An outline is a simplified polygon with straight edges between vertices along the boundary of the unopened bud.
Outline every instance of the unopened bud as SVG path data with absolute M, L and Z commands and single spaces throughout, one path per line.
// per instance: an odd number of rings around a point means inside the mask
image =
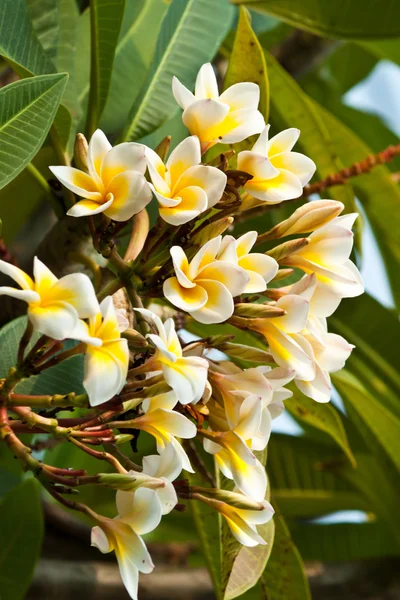
M 231 149 L 231 150 L 226 151 L 217 155 L 205 164 L 208 166 L 213 166 L 220 169 L 221 170 L 225 171 L 228 169 L 229 163 L 230 158 L 235 155 L 235 151 Z
M 201 494 L 203 497 L 217 500 L 235 508 L 245 510 L 263 510 L 264 506 L 262 502 L 257 502 L 240 493 L 228 491 L 223 489 L 198 487 L 191 487 L 192 492 Z
M 203 246 L 205 243 L 214 238 L 217 237 L 226 231 L 234 221 L 233 217 L 228 216 L 217 221 L 211 223 L 207 225 L 196 234 L 193 236 L 192 241 L 194 245 Z
M 143 473 L 132 471 L 126 474 L 109 473 L 100 474 L 99 479 L 99 483 L 113 489 L 125 491 L 134 491 L 140 487 L 145 487 L 151 489 L 157 489 L 166 487 L 166 482 L 162 479 L 153 477 Z
M 238 358 L 249 362 L 262 363 L 272 363 L 273 361 L 272 355 L 268 352 L 259 348 L 228 342 L 224 343 L 219 346 L 213 346 L 218 348 L 217 349 L 231 357 Z
M 133 346 L 137 348 L 144 348 L 148 346 L 148 343 L 145 337 L 135 330 L 130 327 L 121 333 L 121 337 L 127 339 L 129 346 Z
M 168 135 L 161 141 L 155 149 L 155 151 L 161 159 L 163 161 L 165 161 L 165 159 L 168 153 L 170 147 L 172 136 Z
M 294 270 L 290 268 L 286 268 L 282 269 L 279 269 L 277 273 L 273 279 L 270 281 L 279 281 L 286 278 L 287 277 L 291 276 L 294 272 Z
M 207 340 L 207 344 L 212 347 L 216 348 L 225 343 L 228 342 L 232 341 L 235 337 L 235 335 L 224 335 L 220 334 L 222 335 L 217 335 L 208 337 Z
M 133 439 L 134 436 L 129 434 L 116 434 L 114 438 L 114 443 L 116 443 L 118 445 L 123 444 L 129 442 Z
M 344 207 L 343 203 L 333 200 L 319 200 L 317 201 L 308 202 L 300 207 L 287 219 L 278 224 L 268 232 L 259 237 L 266 239 L 276 239 L 285 236 L 296 234 L 308 233 L 313 231 L 324 225 L 336 217 L 343 211 Z
M 134 261 L 142 250 L 146 241 L 149 232 L 150 226 L 149 216 L 146 209 L 144 208 L 132 218 L 132 228 L 130 240 L 124 258 L 125 261 Z
M 183 351 L 184 356 L 196 356 L 201 357 L 206 347 L 206 343 L 203 341 L 195 341 L 186 345 Z
M 310 242 L 309 238 L 298 238 L 284 243 L 277 246 L 266 253 L 268 255 L 275 259 L 278 263 L 279 262 L 298 251 L 309 244 Z
M 239 303 L 235 305 L 235 315 L 242 317 L 253 318 L 272 318 L 282 316 L 287 313 L 286 311 L 274 305 L 264 304 Z
M 77 168 L 86 172 L 88 171 L 87 157 L 88 151 L 88 143 L 86 137 L 81 133 L 77 133 L 75 141 L 74 150 L 74 157 L 75 163 Z

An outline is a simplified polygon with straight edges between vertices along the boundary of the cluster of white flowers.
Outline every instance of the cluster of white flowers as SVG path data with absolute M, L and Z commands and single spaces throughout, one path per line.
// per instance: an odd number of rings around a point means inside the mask
M 0 292 L 28 302 L 28 319 L 38 332 L 55 340 L 72 339 L 79 341 L 85 353 L 84 384 L 91 406 L 100 406 L 122 392 L 127 380 L 143 390 L 132 399 L 123 400 L 124 411 L 136 410 L 136 416 L 122 425 L 146 432 L 155 438 L 158 454 L 143 458 L 142 471 L 130 471 L 115 480 L 118 517 L 110 519 L 97 515 L 91 541 L 103 552 L 116 552 L 124 584 L 132 598 L 137 598 L 138 572 L 149 573 L 154 567 L 141 535 L 152 531 L 179 500 L 173 482 L 183 470 L 193 472 L 191 462 L 180 440 L 201 436 L 205 451 L 214 455 L 216 464 L 225 476 L 234 482 L 235 490 L 222 496 L 207 494 L 206 488 L 192 496 L 218 510 L 226 519 L 234 536 L 247 547 L 265 543 L 256 526 L 268 522 L 274 511 L 266 500 L 267 480 L 265 469 L 254 453 L 266 448 L 271 432 L 271 421 L 283 412 L 283 401 L 293 394 L 284 386 L 292 380 L 303 393 L 319 402 L 328 402 L 331 395 L 330 373 L 341 369 L 353 348 L 340 336 L 327 332 L 327 320 L 343 298 L 359 295 L 364 291 L 360 275 L 350 258 L 353 242 L 352 226 L 357 214 L 338 216 L 344 207 L 338 202 L 321 200 L 309 203 L 276 227 L 273 239 L 300 233 L 310 233 L 306 241 L 276 259 L 273 253 L 252 252 L 259 234 L 251 230 L 240 237 L 217 235 L 199 247 L 170 247 L 170 270 L 162 281 L 164 301 L 203 325 L 228 322 L 252 331 L 264 339 L 272 364 L 242 369 L 230 360 L 216 361 L 210 358 L 203 343 L 182 345 L 172 317 L 164 321 L 148 309 L 136 308 L 136 319 L 146 323 L 149 354 L 136 366 L 129 351 L 127 337 L 121 337 L 118 316 L 110 295 L 99 304 L 89 277 L 79 273 L 57 279 L 41 261 L 35 258 L 33 279 L 16 267 L 0 260 L 0 271 L 12 277 L 22 289 L 0 287 Z M 261 134 L 251 150 L 238 153 L 237 167 L 251 176 L 244 186 L 245 195 L 271 205 L 301 196 L 316 167 L 307 156 L 291 151 L 299 136 L 299 130 L 289 128 L 268 140 L 268 127 L 258 109 L 259 89 L 255 83 L 238 83 L 219 95 L 213 68 L 208 63 L 199 70 L 194 94 L 173 78 L 173 93 L 183 111 L 183 122 L 192 134 L 175 148 L 165 163 L 154 151 L 138 143 L 122 143 L 112 148 L 102 131 L 97 130 L 89 141 L 86 172 L 67 166 L 52 167 L 53 174 L 70 190 L 82 198 L 67 213 L 75 218 L 103 213 L 114 221 L 125 222 L 144 209 L 155 194 L 161 219 L 171 226 L 186 224 L 216 206 L 224 194 L 228 176 L 217 167 L 201 164 L 202 154 L 216 143 L 237 143 L 254 134 Z M 266 289 L 281 267 L 297 268 L 304 274 L 296 283 L 285 287 Z M 270 307 L 270 316 L 234 312 L 239 297 L 245 296 L 244 307 Z M 251 305 L 251 294 L 261 294 L 268 302 Z M 112 476 L 103 476 L 110 486 Z M 193 414 L 200 417 L 195 426 Z

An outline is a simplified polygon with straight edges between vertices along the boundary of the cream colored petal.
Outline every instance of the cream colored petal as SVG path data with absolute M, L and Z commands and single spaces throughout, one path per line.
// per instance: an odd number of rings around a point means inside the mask
M 289 294 L 279 299 L 276 304 L 276 307 L 285 310 L 287 314 L 270 320 L 271 323 L 278 328 L 286 333 L 297 333 L 301 331 L 305 328 L 309 313 L 309 303 L 306 298 L 296 295 Z
M 62 340 L 70 337 L 75 328 L 78 321 L 78 316 L 76 310 L 69 304 L 65 302 L 58 302 L 47 306 L 43 308 L 39 305 L 30 305 L 28 309 L 28 316 L 35 329 L 40 333 L 56 340 Z
M 173 246 L 170 250 L 170 252 L 175 272 L 180 285 L 186 288 L 194 288 L 196 284 L 194 283 L 188 275 L 189 271 L 189 264 L 185 253 L 183 249 L 179 246 Z
M 112 147 L 104 133 L 99 128 L 93 133 L 88 146 L 88 155 L 87 157 L 89 174 L 98 185 L 101 184 L 101 170 L 103 161 L 106 155 L 112 148 Z
M 191 104 L 195 101 L 195 97 L 193 93 L 188 90 L 179 80 L 177 77 L 173 76 L 172 83 L 172 91 L 175 99 L 181 108 L 184 110 Z
M 193 258 L 190 263 L 189 270 L 189 276 L 191 280 L 195 279 L 199 272 L 207 265 L 214 261 L 220 249 L 222 239 L 220 235 L 206 242 Z
M 229 112 L 229 107 L 217 100 L 207 99 L 202 100 L 197 100 L 192 104 L 183 112 L 182 119 L 184 124 L 189 130 L 192 135 L 197 135 L 202 144 L 210 142 L 217 141 L 220 134 L 218 128 Z
M 329 374 L 321 369 L 317 363 L 316 368 L 316 373 L 314 379 L 310 381 L 303 381 L 299 379 L 294 380 L 297 387 L 303 394 L 319 403 L 326 403 L 330 401 L 332 390 Z
M 246 183 L 244 189 L 255 198 L 271 204 L 275 204 L 284 201 L 297 198 L 301 196 L 303 192 L 303 189 L 300 181 L 297 176 L 286 170 L 282 169 L 278 176 L 267 180 L 263 180 L 254 178 Z
M 271 156 L 271 164 L 277 169 L 284 169 L 290 171 L 298 177 L 302 185 L 305 186 L 310 181 L 316 170 L 316 165 L 311 159 L 304 155 L 296 152 L 283 152 L 283 153 Z
M 259 153 L 255 153 L 254 151 L 243 151 L 238 154 L 238 169 L 252 175 L 254 179 L 263 181 L 273 179 L 279 175 L 279 170 L 275 168 L 268 157 Z
M 77 195 L 87 199 L 101 202 L 103 195 L 103 191 L 101 185 L 93 180 L 91 176 L 75 168 L 66 166 L 53 166 L 48 168 L 58 180 L 66 187 Z
M 202 280 L 201 285 L 207 294 L 207 301 L 202 307 L 196 310 L 187 310 L 193 318 L 202 323 L 208 324 L 215 323 L 221 323 L 227 320 L 233 314 L 234 306 L 232 296 L 228 289 L 224 285 L 217 281 Z
M 159 208 L 160 216 L 168 223 L 177 226 L 188 222 L 196 217 L 207 209 L 208 203 L 207 196 L 204 190 L 199 187 L 193 186 L 189 186 L 180 190 L 180 194 L 179 196 L 181 200 L 177 206 L 172 208 Z
M 40 296 L 37 292 L 30 290 L 21 290 L 13 288 L 6 286 L 2 286 L 0 289 L 0 296 L 3 295 L 9 296 L 23 301 L 29 304 L 40 303 Z
M 120 362 L 103 348 L 98 348 L 88 347 L 85 357 L 84 366 L 84 376 L 83 387 L 88 395 L 91 406 L 97 406 L 107 401 L 120 392 L 125 382 L 125 380 Z
M 129 514 L 125 512 L 123 515 L 120 513 L 124 523 L 127 523 L 138 535 L 143 535 L 152 531 L 160 524 L 162 514 L 161 505 L 156 491 L 141 486 L 134 494 L 127 492 L 117 492 L 116 496 L 117 508 L 119 512 L 119 497 L 123 494 L 130 494 L 132 498 L 131 510 Z
M 32 278 L 27 275 L 26 273 L 16 266 L 6 261 L 0 260 L 0 272 L 8 276 L 14 280 L 23 290 L 34 290 L 34 284 Z
M 260 98 L 260 90 L 257 84 L 249 82 L 240 82 L 229 87 L 220 95 L 219 100 L 229 105 L 231 110 L 243 109 L 244 108 L 257 110 Z
M 65 276 L 60 279 L 45 292 L 41 292 L 42 302 L 42 306 L 44 307 L 55 302 L 65 302 L 73 306 L 77 312 L 80 318 L 87 318 L 94 315 L 99 312 L 99 306 L 93 286 L 88 276 L 80 273 L 74 273 Z
M 207 207 L 210 208 L 214 206 L 222 197 L 227 181 L 227 175 L 220 170 L 214 167 L 198 165 L 189 168 L 180 178 L 174 190 L 174 195 L 180 195 L 181 190 L 189 186 L 195 186 L 203 189 L 207 197 Z
M 114 199 L 112 205 L 104 212 L 107 216 L 116 221 L 125 221 L 129 219 L 134 215 L 138 213 L 151 201 L 152 193 L 144 176 L 140 173 L 136 171 L 127 171 L 116 176 L 111 182 L 108 187 L 108 193 L 112 194 Z
M 181 286 L 176 276 L 168 279 L 164 282 L 163 289 L 164 296 L 175 306 L 187 312 L 192 312 L 201 309 L 206 303 L 208 299 L 206 291 L 199 284 L 192 288 L 188 288 Z
M 240 258 L 238 263 L 240 267 L 246 271 L 250 278 L 249 282 L 246 286 L 244 290 L 245 293 L 255 293 L 263 291 L 266 289 L 266 284 L 274 278 L 278 270 L 279 266 L 277 262 L 271 257 L 261 254 L 255 253 L 253 254 L 249 254 Z
M 201 286 L 203 280 L 210 280 L 219 282 L 223 284 L 233 297 L 240 295 L 244 290 L 249 282 L 249 276 L 241 267 L 231 263 L 219 260 L 213 262 L 201 269 L 196 280 Z
M 152 412 L 158 409 L 170 410 L 174 409 L 178 401 L 175 391 L 172 390 L 162 394 L 158 394 L 154 396 L 147 398 L 143 401 L 142 406 L 144 412 Z M 158 477 L 162 475 L 157 475 L 149 472 L 148 473 Z
M 295 339 L 295 334 L 289 335 L 272 326 L 267 326 L 263 332 L 268 342 L 270 350 L 276 362 L 279 366 L 294 370 L 299 378 L 306 380 L 312 380 L 315 376 L 315 366 L 311 346 L 309 346 L 309 353 L 305 352 L 304 350 Z
M 137 171 L 144 175 L 146 169 L 145 146 L 141 144 L 129 142 L 125 142 L 117 145 L 110 150 L 105 156 L 101 168 L 101 179 L 106 189 L 107 189 L 112 180 L 118 175 L 126 171 Z
M 170 193 L 169 178 L 164 164 L 160 157 L 150 148 L 146 147 L 145 153 L 146 157 L 146 161 L 150 177 L 156 191 L 162 195 L 170 198 Z
M 236 249 L 238 258 L 241 258 L 249 253 L 256 242 L 258 235 L 257 231 L 248 231 L 237 239 L 235 242 Z
M 207 63 L 202 65 L 197 76 L 196 80 L 195 93 L 196 99 L 208 99 L 206 98 L 218 99 L 219 94 L 217 82 L 215 73 L 211 63 Z
M 244 108 L 235 110 L 228 114 L 224 121 L 219 129 L 219 133 L 218 137 L 221 143 L 230 144 L 236 143 L 242 141 L 250 136 L 261 132 L 265 125 L 264 116 L 257 110 Z
M 97 214 L 104 212 L 113 204 L 114 199 L 112 196 L 105 202 L 96 202 L 92 200 L 83 200 L 79 201 L 68 210 L 67 215 L 75 217 L 89 216 Z
M 186 138 L 176 146 L 170 155 L 167 161 L 166 166 L 170 174 L 172 190 L 180 177 L 186 170 L 195 165 L 199 165 L 201 161 L 201 151 L 199 139 L 195 136 L 191 136 Z
M 284 130 L 271 138 L 267 144 L 267 153 L 269 157 L 279 154 L 283 152 L 290 152 L 297 141 L 300 135 L 300 130 L 295 128 L 290 128 L 285 130 Z
M 258 153 L 264 156 L 268 156 L 268 152 L 267 152 L 269 133 L 270 126 L 271 125 L 267 124 L 262 131 L 252 149 L 252 152 L 257 153 Z
M 150 184 L 150 186 L 159 204 L 160 209 L 165 208 L 173 208 L 177 207 L 180 203 L 181 202 L 181 198 L 177 197 L 176 198 L 172 198 L 169 196 L 165 196 L 160 193 L 156 190 L 152 184 Z

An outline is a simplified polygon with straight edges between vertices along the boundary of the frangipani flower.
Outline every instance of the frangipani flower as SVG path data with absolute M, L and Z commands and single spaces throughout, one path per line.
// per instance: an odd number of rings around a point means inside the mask
M 91 406 L 96 406 L 107 401 L 120 392 L 126 382 L 129 360 L 129 353 L 127 340 L 120 337 L 120 330 L 118 324 L 118 319 L 111 296 L 103 300 L 99 307 L 101 311 L 89 319 L 89 325 L 81 320 L 74 332 L 74 339 L 79 339 L 87 344 L 84 365 L 84 378 L 83 385 L 88 395 Z
M 5 286 L 0 288 L 0 295 L 7 295 L 28 302 L 28 317 L 34 328 L 40 333 L 57 340 L 73 337 L 73 332 L 78 324 L 80 318 L 86 318 L 95 315 L 99 309 L 98 301 L 90 279 L 84 274 L 70 274 L 59 279 L 35 256 L 33 268 L 34 277 L 33 279 L 18 267 L 4 261 L 0 260 L 0 271 L 13 279 L 21 288 L 20 290 Z
M 285 130 L 268 140 L 269 125 L 267 125 L 262 132 L 251 151 L 243 151 L 238 154 L 238 169 L 250 174 L 254 177 L 246 183 L 244 188 L 250 195 L 259 200 L 272 204 L 300 197 L 303 192 L 303 188 L 310 180 L 316 170 L 316 166 L 312 160 L 304 155 L 296 152 L 290 152 L 300 136 L 300 130 L 293 128 Z
M 214 455 L 219 468 L 226 477 L 233 480 L 240 491 L 253 500 L 262 501 L 265 497 L 267 482 L 265 469 L 252 452 L 250 448 L 252 439 L 259 434 L 262 416 L 262 410 L 261 397 L 254 395 L 250 395 L 240 402 L 238 420 L 232 429 L 225 419 L 224 411 L 215 403 L 210 405 L 209 425 L 211 430 L 217 432 L 204 440 L 204 447 L 206 451 Z
M 116 496 L 118 515 L 114 520 L 96 515 L 97 526 L 92 529 L 91 540 L 92 545 L 96 547 L 103 553 L 108 553 L 114 550 L 116 555 L 122 579 L 128 593 L 133 600 L 137 600 L 138 584 L 138 572 L 147 573 L 152 572 L 154 566 L 149 553 L 143 541 L 140 536 L 154 530 L 160 522 L 162 514 L 161 504 L 157 495 L 152 489 L 140 488 L 135 493 L 117 491 Z
M 249 275 L 240 267 L 226 261 L 222 261 L 215 259 L 221 247 L 221 236 L 212 239 L 203 246 L 189 263 L 184 251 L 178 246 L 173 246 L 170 250 L 176 275 L 164 281 L 163 291 L 166 298 L 175 306 L 189 313 L 193 318 L 202 323 L 220 323 L 232 316 L 234 308 L 233 297 L 241 294 L 250 280 Z
M 315 315 L 321 317 L 330 316 L 336 309 L 342 298 L 358 296 L 363 293 L 364 288 L 361 276 L 357 268 L 349 258 L 353 244 L 353 234 L 351 230 L 353 224 L 358 215 L 354 213 L 336 217 L 329 223 L 315 230 L 309 237 L 310 243 L 281 261 L 281 265 L 289 265 L 299 268 L 308 274 L 315 273 L 317 280 L 317 287 L 312 297 L 312 310 Z
M 285 310 L 286 314 L 279 317 L 264 319 L 253 319 L 250 326 L 254 330 L 262 334 L 268 341 L 270 351 L 274 359 L 279 366 L 293 370 L 299 378 L 309 381 L 315 377 L 315 368 L 310 345 L 300 333 L 304 330 L 308 318 L 309 308 L 309 302 L 301 296 L 289 294 L 276 301 L 276 306 Z
M 87 159 L 88 167 L 88 173 L 72 167 L 64 166 L 49 167 L 57 179 L 70 190 L 83 198 L 74 205 L 66 214 L 76 217 L 93 215 L 104 212 L 108 217 L 116 221 L 126 221 L 139 212 L 150 202 L 152 195 L 144 175 L 146 168 L 145 149 L 143 145 L 135 143 L 125 143 L 119 144 L 113 148 L 102 131 L 97 129 L 89 142 Z
M 259 86 L 254 83 L 244 82 L 233 85 L 219 95 L 216 77 L 211 64 L 207 63 L 202 66 L 196 79 L 195 94 L 189 91 L 177 78 L 173 76 L 172 89 L 175 99 L 184 111 L 182 116 L 183 122 L 193 135 L 197 135 L 200 140 L 203 152 L 213 145 L 218 142 L 229 144 L 239 142 L 256 133 L 261 133 L 265 123 L 263 116 L 258 110 L 260 95 Z
M 193 472 L 190 462 L 183 448 L 175 437 L 189 439 L 195 437 L 197 432 L 196 426 L 185 416 L 173 410 L 179 400 L 173 390 L 164 394 L 159 394 L 144 400 L 142 406 L 145 414 L 130 421 L 132 427 L 145 431 L 154 437 L 157 443 L 157 451 L 162 455 L 171 444 L 175 453 L 174 465 L 175 469 L 179 463 L 182 468 L 188 471 Z
M 173 151 L 165 166 L 161 159 L 153 150 L 146 148 L 147 163 L 152 183 L 151 187 L 159 203 L 159 212 L 164 221 L 173 225 L 180 225 L 193 219 L 207 209 L 213 207 L 221 198 L 226 185 L 227 177 L 222 171 L 214 167 L 201 165 L 201 151 L 199 139 L 195 136 L 191 136 L 182 141 Z
M 267 283 L 274 278 L 278 270 L 279 266 L 275 259 L 267 255 L 259 253 L 249 253 L 256 242 L 258 235 L 256 231 L 249 231 L 236 240 L 233 236 L 228 235 L 223 237 L 220 250 L 217 256 L 218 259 L 236 264 L 243 269 L 244 269 L 250 278 L 250 280 L 243 291 L 245 293 L 257 293 L 267 290 Z
M 270 521 L 274 514 L 274 510 L 270 503 L 265 500 L 261 501 L 262 510 L 256 510 L 238 508 L 227 503 L 213 498 L 209 498 L 202 500 L 216 510 L 225 518 L 234 537 L 243 545 L 249 547 L 257 546 L 259 544 L 263 545 L 267 544 L 257 531 L 257 525 L 261 525 Z M 247 500 L 243 496 L 243 501 Z
M 202 398 L 207 380 L 208 363 L 204 358 L 196 356 L 183 356 L 181 345 L 175 329 L 175 325 L 172 318 L 167 319 L 164 324 L 158 316 L 146 309 L 136 309 L 157 329 L 158 335 L 149 333 L 147 337 L 152 341 L 157 350 L 151 361 L 152 370 L 161 370 L 167 383 L 174 390 L 180 403 L 185 404 L 198 402 Z

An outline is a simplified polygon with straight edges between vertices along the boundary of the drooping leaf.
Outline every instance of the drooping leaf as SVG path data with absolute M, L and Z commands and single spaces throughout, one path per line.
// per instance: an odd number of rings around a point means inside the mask
M 306 575 L 302 558 L 292 539 L 289 529 L 283 517 L 279 513 L 275 513 L 274 519 L 275 525 L 275 536 L 273 550 L 265 571 L 262 576 L 262 584 L 266 591 L 266 599 L 271 600 L 311 600 L 310 590 L 308 580 Z
M 171 88 L 172 78 L 175 74 L 189 89 L 193 84 L 200 66 L 213 58 L 229 27 L 233 13 L 233 7 L 229 5 L 228 0 L 221 0 L 217 3 L 212 0 L 172 0 L 162 24 L 149 74 L 142 91 L 131 112 L 123 137 L 127 141 L 136 140 L 155 130 L 178 110 Z
M 41 45 L 33 29 L 29 16 L 28 8 L 25 0 L 3 0 L 1 7 L 0 34 L 0 53 L 19 75 L 23 77 L 30 75 L 38 75 L 55 72 L 55 67 Z
M 43 520 L 38 483 L 33 479 L 28 479 L 8 493 L 1 504 L 0 531 L 0 596 L 12 600 L 23 600 L 32 578 L 35 564 L 39 557 L 43 536 Z
M 43 48 L 46 52 L 52 62 L 56 65 L 57 59 L 60 20 L 60 0 L 27 0 L 28 8 L 32 24 L 36 34 Z
M 339 413 L 335 407 L 329 403 L 319 403 L 307 397 L 292 385 L 293 396 L 285 402 L 285 406 L 288 411 L 299 420 L 320 430 L 332 437 L 345 453 L 354 467 L 355 465 L 355 460 L 349 444 L 344 426 Z
M 127 0 L 121 31 L 115 54 L 110 90 L 105 109 L 101 121 L 101 127 L 108 132 L 115 132 L 122 129 L 128 116 L 129 112 L 137 97 L 145 80 L 154 52 L 161 23 L 167 8 L 167 3 L 163 0 Z
M 31 161 L 41 146 L 50 128 L 61 100 L 67 80 L 67 74 L 56 74 L 52 75 L 45 75 L 18 81 L 0 90 L 0 188 L 4 186 L 23 170 L 26 165 Z
M 121 27 L 125 5 L 125 0 L 114 0 L 110 2 L 106 0 L 92 0 L 90 4 L 91 34 L 91 65 L 88 124 L 88 136 L 94 132 L 98 125 L 108 97 L 115 51 Z
M 352 0 L 342 0 L 334 2 L 330 0 L 279 0 L 232 0 L 236 4 L 244 4 L 250 8 L 270 14 L 296 27 L 301 28 L 321 36 L 334 37 L 345 39 L 372 39 L 396 37 L 400 35 L 400 6 L 396 0 L 389 0 L 383 5 L 377 2 L 362 3 Z

